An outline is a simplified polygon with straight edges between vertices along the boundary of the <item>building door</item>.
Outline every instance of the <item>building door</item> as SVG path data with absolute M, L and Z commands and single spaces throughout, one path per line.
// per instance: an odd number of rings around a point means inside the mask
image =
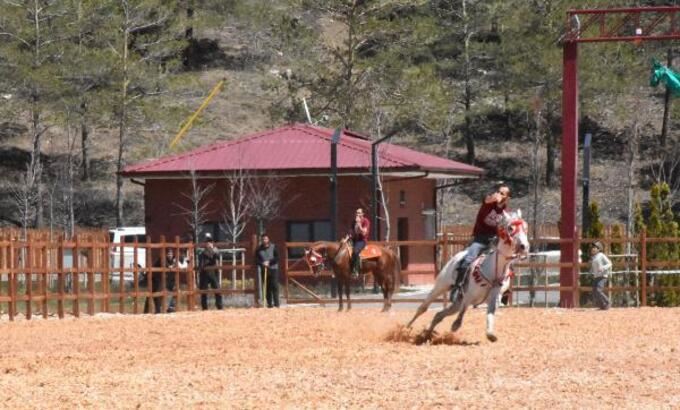
M 408 218 L 404 217 L 402 218 L 398 218 L 397 223 L 397 240 L 400 241 L 409 240 Z M 400 246 L 400 260 L 402 269 L 406 270 L 409 262 L 409 246 Z

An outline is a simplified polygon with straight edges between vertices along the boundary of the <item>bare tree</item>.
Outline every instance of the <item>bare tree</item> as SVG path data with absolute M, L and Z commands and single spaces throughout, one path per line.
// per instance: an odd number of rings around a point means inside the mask
M 227 184 L 224 200 L 224 210 L 222 214 L 223 224 L 222 229 L 231 243 L 239 242 L 238 241 L 246 226 L 249 218 L 250 202 L 247 200 L 249 188 L 249 176 L 247 171 L 240 168 L 225 176 L 225 180 Z
M 182 192 L 181 195 L 187 199 L 190 205 L 187 207 L 180 204 L 175 205 L 181 210 L 180 214 L 184 216 L 186 223 L 191 227 L 194 243 L 198 243 L 201 226 L 207 222 L 207 216 L 210 203 L 208 197 L 210 193 L 214 188 L 214 184 L 204 185 L 200 184 L 195 169 L 192 167 L 189 173 L 191 185 L 191 191 L 188 193 Z
M 656 166 L 652 166 L 651 170 L 653 178 L 656 183 L 660 183 L 664 182 L 670 187 L 670 200 L 673 205 L 679 201 L 680 185 L 680 149 L 676 144 L 671 151 L 665 150 Z
M 252 178 L 250 185 L 248 199 L 250 214 L 256 221 L 258 235 L 263 234 L 265 224 L 280 215 L 285 205 L 295 198 L 288 198 L 284 199 L 283 194 L 287 185 L 285 181 L 273 175 L 269 175 L 264 177 Z
M 27 230 L 32 224 L 36 214 L 35 202 L 37 201 L 38 193 L 35 188 L 36 184 L 36 178 L 35 169 L 29 164 L 27 167 L 26 171 L 22 176 L 20 183 L 12 189 L 12 198 L 19 215 L 22 231 L 23 239 L 27 239 Z

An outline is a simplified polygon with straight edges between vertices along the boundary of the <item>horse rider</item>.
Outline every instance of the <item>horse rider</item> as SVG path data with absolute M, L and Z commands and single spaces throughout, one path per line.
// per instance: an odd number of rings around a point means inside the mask
M 370 229 L 370 222 L 368 218 L 364 216 L 363 208 L 358 208 L 355 213 L 355 218 L 352 224 L 350 231 L 346 236 L 343 241 L 352 240 L 353 250 L 351 263 L 352 275 L 353 278 L 357 278 L 360 271 L 360 253 L 366 246 L 369 237 Z
M 505 184 L 498 184 L 494 192 L 486 196 L 478 212 L 473 230 L 473 240 L 466 250 L 466 254 L 459 264 L 457 270 L 457 274 L 451 297 L 453 301 L 462 285 L 466 273 L 471 264 L 479 255 L 483 250 L 490 246 L 497 233 L 497 227 L 506 212 L 509 212 L 508 204 L 511 193 L 509 186 Z

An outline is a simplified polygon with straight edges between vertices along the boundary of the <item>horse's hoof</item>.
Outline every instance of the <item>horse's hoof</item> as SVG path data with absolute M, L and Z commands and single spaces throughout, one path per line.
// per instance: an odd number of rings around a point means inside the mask
M 463 323 L 455 322 L 454 322 L 451 328 L 451 332 L 454 333 L 458 330 L 459 330 L 462 324 Z
M 427 330 L 423 330 L 422 332 L 415 336 L 414 343 L 417 345 L 421 345 L 427 342 L 432 340 L 432 332 L 428 332 Z
M 487 339 L 492 342 L 496 342 L 497 341 L 497 337 L 496 335 L 491 333 L 487 333 Z

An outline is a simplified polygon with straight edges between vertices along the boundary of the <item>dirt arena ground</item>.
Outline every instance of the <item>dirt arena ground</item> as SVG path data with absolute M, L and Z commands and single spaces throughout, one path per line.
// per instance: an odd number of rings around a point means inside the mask
M 244 309 L 151 316 L 102 315 L 90 318 L 7 322 L 7 316 L 0 318 L 0 408 L 197 408 L 458 408 L 680 408 L 680 309 L 614 309 L 610 311 L 502 308 L 497 317 L 498 342 L 492 344 L 484 337 L 484 310 L 470 310 L 454 344 L 416 346 L 406 342 L 387 341 L 413 311 L 401 309 L 389 314 L 358 306 L 351 313 L 339 313 L 329 308 L 293 307 L 278 310 Z M 420 330 L 435 312 L 430 311 L 415 324 Z M 440 330 L 448 330 L 451 318 L 442 323 Z

